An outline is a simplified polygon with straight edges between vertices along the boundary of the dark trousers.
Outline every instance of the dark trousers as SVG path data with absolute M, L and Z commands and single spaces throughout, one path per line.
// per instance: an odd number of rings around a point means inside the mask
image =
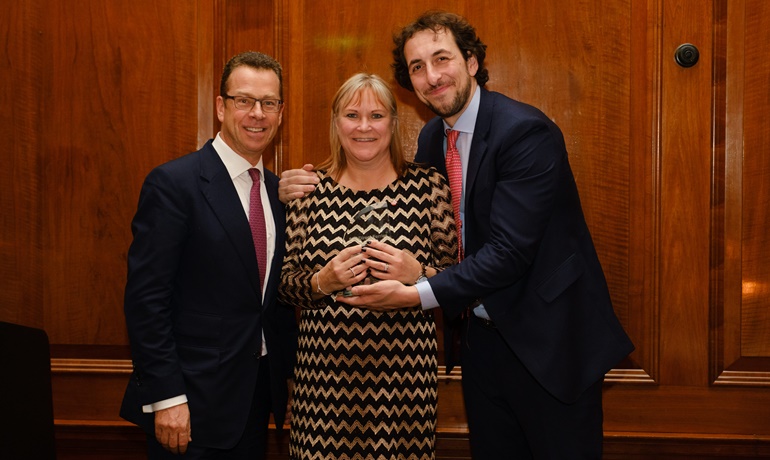
M 148 460 L 263 460 L 266 456 L 267 439 L 269 418 L 271 410 L 269 364 L 266 356 L 261 358 L 255 391 L 245 429 L 239 442 L 232 449 L 217 449 L 195 445 L 195 426 L 192 427 L 193 441 L 188 446 L 187 452 L 182 455 L 176 455 L 164 449 L 154 436 L 148 436 Z
M 464 397 L 469 426 L 472 456 L 474 460 L 535 459 L 600 459 L 602 454 L 602 380 L 596 383 L 582 394 L 574 404 L 565 404 L 551 396 L 529 373 L 505 342 L 497 329 L 472 316 L 464 326 L 461 355 Z

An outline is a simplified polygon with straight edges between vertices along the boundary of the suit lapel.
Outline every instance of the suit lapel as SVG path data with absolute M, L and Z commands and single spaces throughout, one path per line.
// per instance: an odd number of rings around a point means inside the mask
M 492 119 L 492 109 L 494 104 L 491 93 L 483 88 L 479 88 L 481 95 L 480 104 L 468 161 L 468 170 L 466 174 L 466 182 L 464 186 L 466 205 L 470 197 L 482 162 L 487 153 L 488 147 L 487 141 Z M 447 178 L 445 162 L 445 135 L 443 131 L 443 123 L 439 117 L 430 121 L 436 123 L 430 135 L 428 142 L 429 149 L 428 154 L 428 162 Z
M 265 169 L 265 184 L 269 198 L 270 205 L 275 225 L 275 248 L 273 258 L 271 262 L 271 269 L 267 280 L 266 293 L 274 292 L 277 288 L 280 278 L 285 250 L 285 205 L 281 203 L 278 197 L 278 177 Z M 271 295 L 265 295 L 265 309 L 270 308 L 274 303 L 275 296 Z
M 481 95 L 478 114 L 474 130 L 472 143 L 469 156 L 468 169 L 466 176 L 465 196 L 466 206 L 474 186 L 477 175 L 481 164 L 487 153 L 487 139 L 490 128 L 492 117 L 493 101 L 490 93 L 483 88 L 479 88 Z
M 201 167 L 200 184 L 201 191 L 234 247 L 247 272 L 248 277 L 260 300 L 262 291 L 259 285 L 259 274 L 250 227 L 234 185 L 217 153 L 209 141 L 200 152 Z
M 445 134 L 443 130 L 443 123 L 440 118 L 434 119 L 435 126 L 429 137 L 428 143 L 429 149 L 427 154 L 428 156 L 428 163 L 432 165 L 445 177 L 447 177 L 445 158 L 445 146 L 444 142 L 445 138 Z

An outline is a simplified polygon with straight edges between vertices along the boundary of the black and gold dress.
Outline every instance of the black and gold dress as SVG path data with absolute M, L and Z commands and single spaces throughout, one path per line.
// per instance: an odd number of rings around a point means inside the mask
M 437 349 L 435 325 L 431 313 L 417 308 L 384 313 L 354 308 L 335 302 L 331 295 L 313 302 L 311 295 L 311 277 L 344 248 L 373 237 L 411 253 L 420 262 L 440 270 L 455 262 L 456 237 L 448 186 L 445 180 L 435 169 L 409 165 L 406 174 L 384 188 L 370 191 L 355 191 L 338 184 L 323 171 L 319 171 L 320 183 L 310 196 L 291 202 L 287 210 L 287 249 L 279 295 L 283 301 L 301 308 L 301 315 L 289 451 L 291 459 L 352 459 L 434 459 L 437 392 Z

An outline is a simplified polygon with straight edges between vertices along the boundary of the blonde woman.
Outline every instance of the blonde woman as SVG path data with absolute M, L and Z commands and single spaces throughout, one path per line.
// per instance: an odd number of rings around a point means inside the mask
M 317 168 L 318 184 L 310 195 L 290 202 L 287 211 L 287 249 L 279 292 L 280 299 L 301 308 L 300 333 L 290 440 L 291 459 L 407 458 L 434 459 L 437 389 L 437 345 L 433 317 L 418 307 L 385 312 L 348 307 L 336 300 L 353 285 L 394 279 L 410 286 L 455 263 L 456 237 L 448 186 L 437 170 L 406 162 L 398 133 L 398 117 L 395 97 L 386 83 L 376 75 L 356 74 L 342 85 L 333 100 L 330 129 L 331 156 Z

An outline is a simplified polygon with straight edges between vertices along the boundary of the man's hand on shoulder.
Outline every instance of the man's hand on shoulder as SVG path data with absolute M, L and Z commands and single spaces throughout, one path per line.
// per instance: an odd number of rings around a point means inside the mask
M 306 164 L 300 169 L 292 169 L 281 172 L 278 191 L 280 201 L 285 204 L 294 199 L 305 197 L 314 190 L 319 181 L 317 174 L 313 170 L 313 164 Z

